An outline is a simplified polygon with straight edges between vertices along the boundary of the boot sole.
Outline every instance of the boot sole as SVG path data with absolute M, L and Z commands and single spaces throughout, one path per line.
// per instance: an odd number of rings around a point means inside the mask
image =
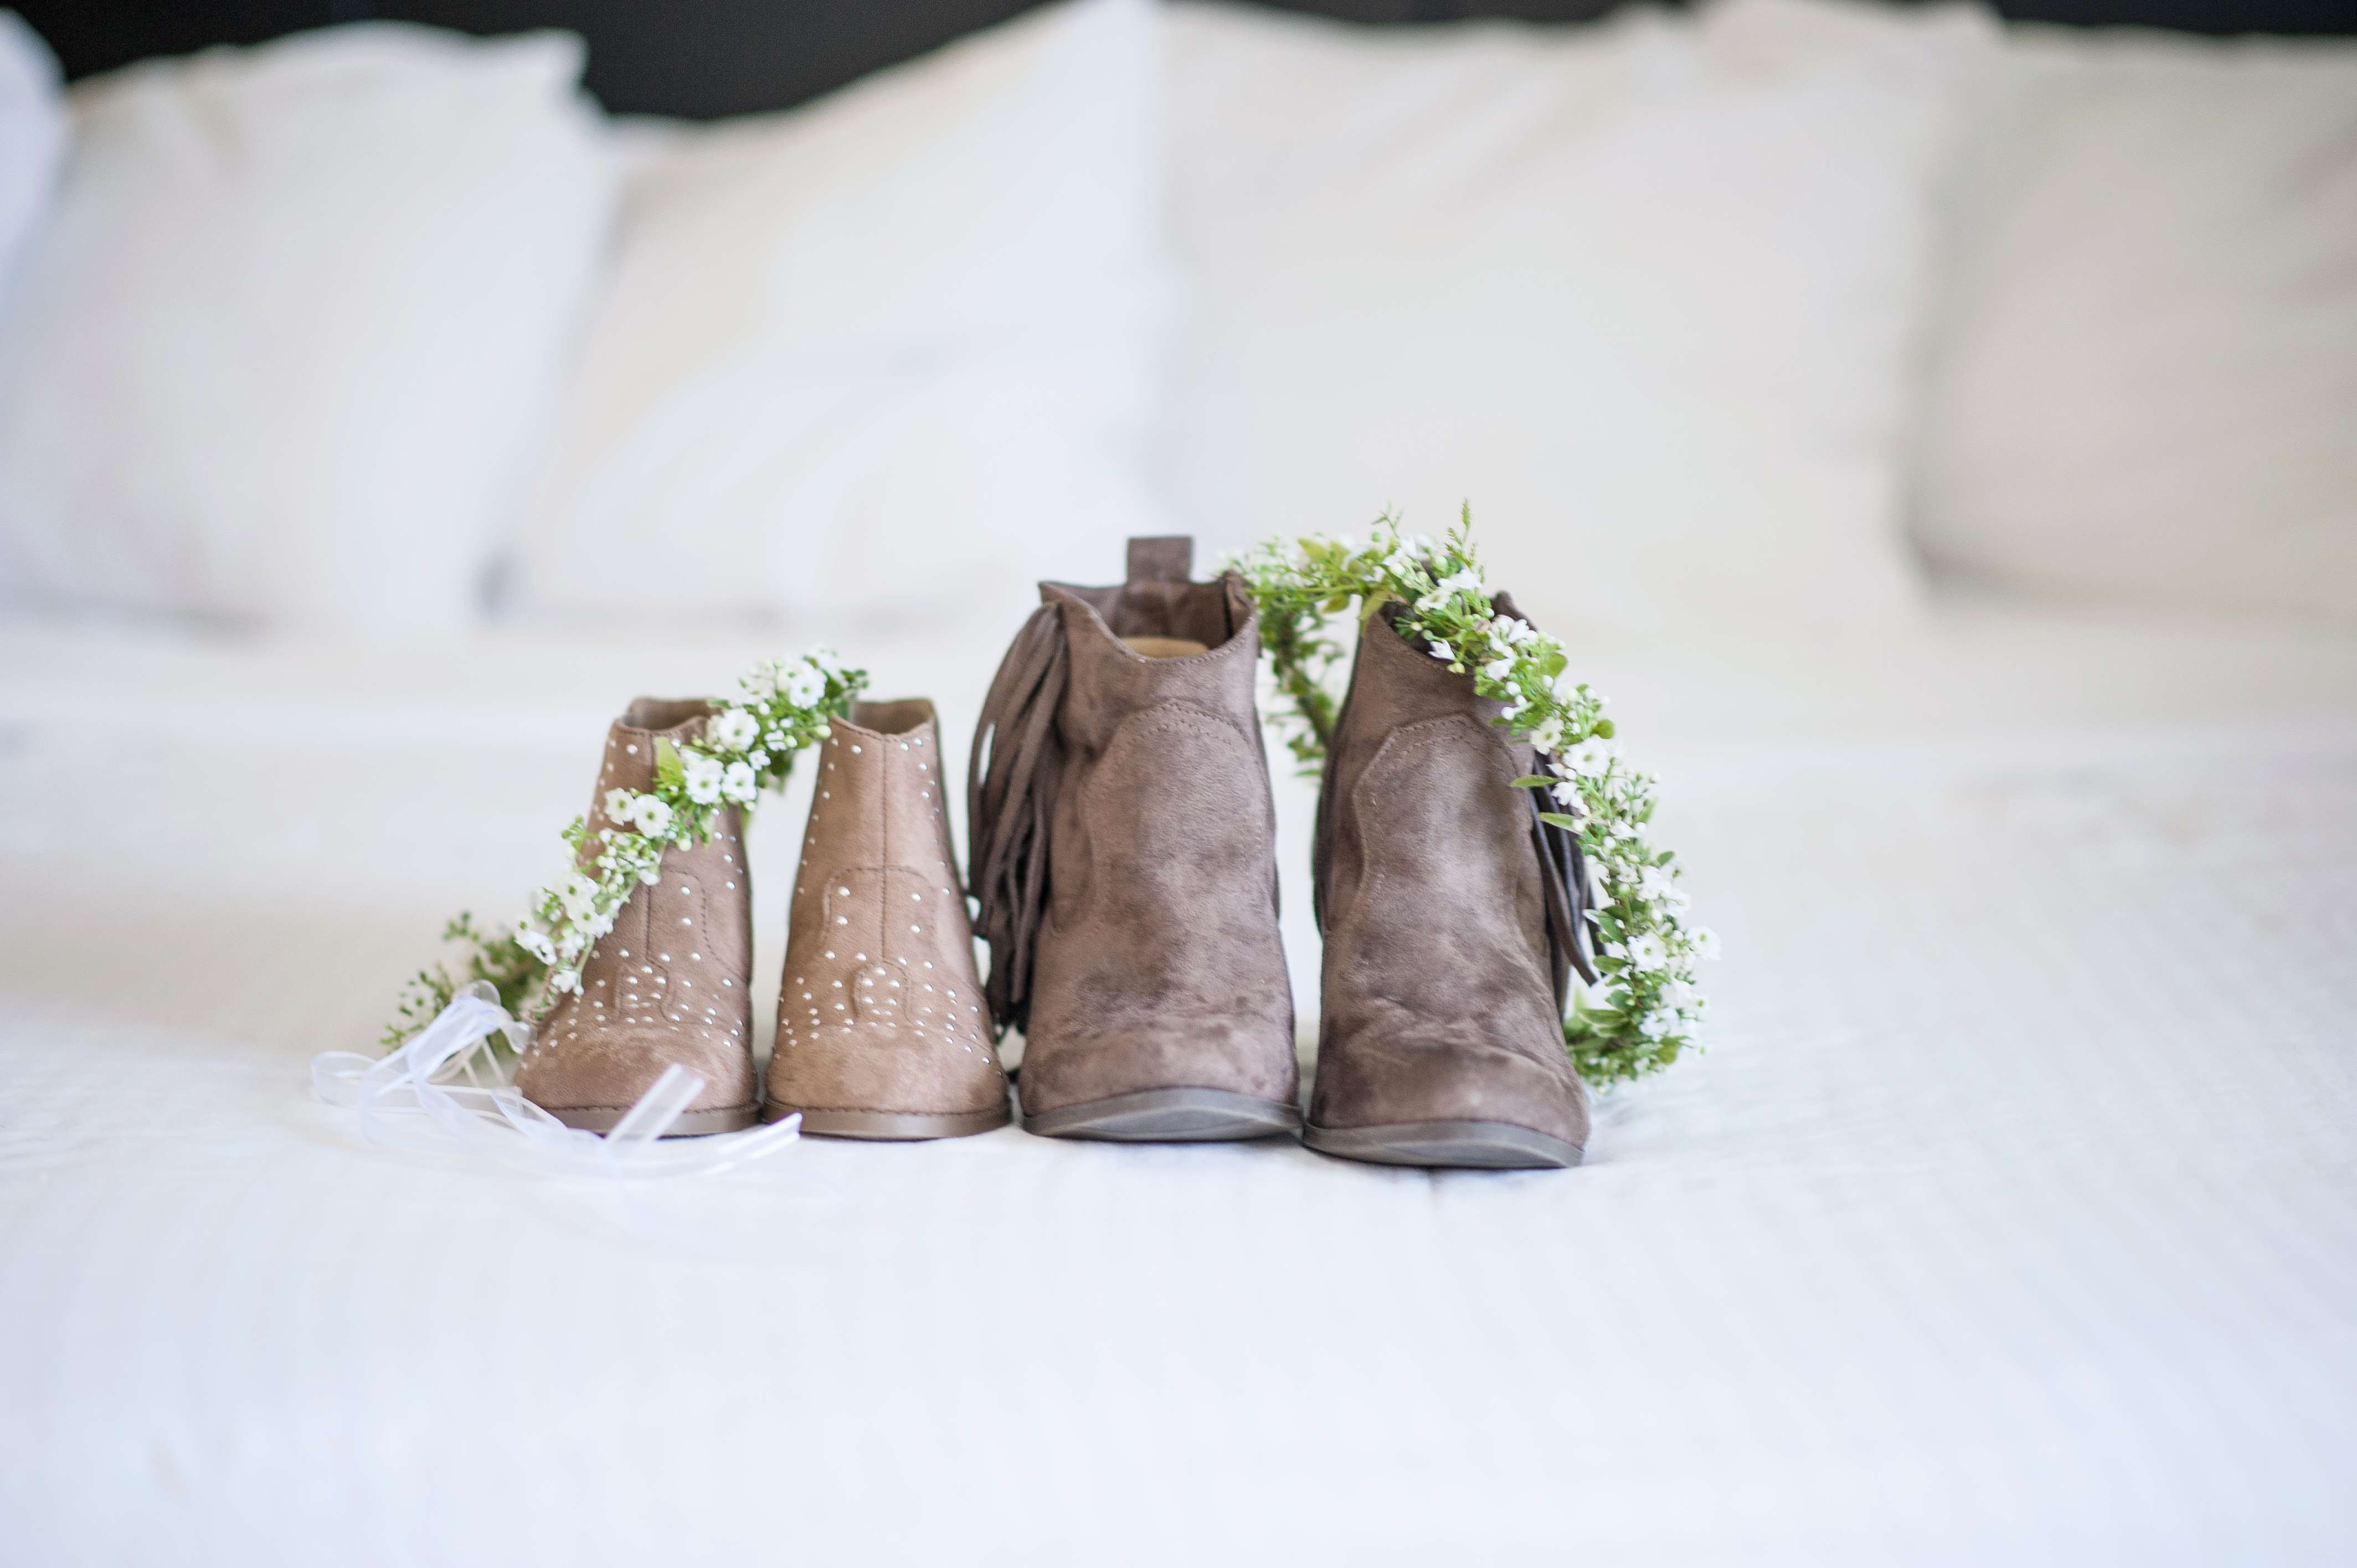
M 1224 1090 L 1200 1088 L 1170 1088 L 1137 1091 L 1022 1117 L 1023 1130 L 1037 1135 L 1122 1142 L 1243 1141 L 1295 1133 L 1302 1126 L 1299 1112 L 1293 1106 Z
M 751 1105 L 683 1112 L 664 1137 L 697 1136 L 741 1130 L 755 1125 L 759 1118 L 759 1108 Z M 602 1133 L 610 1132 L 630 1108 L 586 1107 L 578 1108 L 542 1107 L 566 1126 Z
M 1581 1164 L 1583 1147 L 1513 1124 L 1473 1120 L 1443 1120 L 1360 1128 L 1331 1129 L 1308 1124 L 1301 1140 L 1310 1149 L 1334 1156 L 1372 1163 L 1420 1167 L 1505 1169 L 1523 1168 L 1568 1168 Z
M 773 1122 L 796 1113 L 802 1116 L 801 1133 L 810 1135 L 872 1141 L 921 1141 L 973 1135 L 995 1130 L 1010 1122 L 1012 1114 L 1005 1106 L 975 1112 L 948 1113 L 896 1112 L 834 1109 L 802 1109 L 771 1102 L 761 1112 L 762 1121 Z

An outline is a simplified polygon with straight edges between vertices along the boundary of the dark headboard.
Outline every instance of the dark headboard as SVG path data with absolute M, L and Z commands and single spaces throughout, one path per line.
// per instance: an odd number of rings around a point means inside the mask
M 588 86 L 610 110 L 705 118 L 788 106 L 1028 8 L 1038 0 L 8 0 L 52 44 L 71 76 L 80 77 L 149 56 L 185 53 L 216 43 L 249 43 L 305 28 L 375 16 L 419 21 L 487 34 L 556 26 L 581 33 L 589 42 Z M 2138 25 L 2208 33 L 2357 33 L 2357 0 L 1997 0 L 2007 16 L 2091 26 Z M 1611 9 L 1616 0 L 1307 0 L 1284 6 L 1371 24 L 1431 24 L 1479 16 L 1544 21 L 1584 21 Z

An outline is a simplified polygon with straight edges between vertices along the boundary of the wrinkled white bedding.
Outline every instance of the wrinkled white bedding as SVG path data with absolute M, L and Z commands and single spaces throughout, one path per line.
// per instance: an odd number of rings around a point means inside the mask
M 1633 752 L 1665 773 L 1663 837 L 1686 854 L 1700 915 L 1725 937 L 1710 1052 L 1602 1103 L 1588 1166 L 1563 1174 L 1433 1176 L 1332 1163 L 1289 1145 L 1096 1148 L 1000 1133 L 922 1146 L 806 1143 L 737 1176 L 628 1195 L 372 1150 L 305 1096 L 308 1056 L 364 1042 L 452 909 L 504 915 L 545 871 L 607 716 L 635 691 L 711 689 L 748 648 L 584 646 L 511 637 L 437 660 L 183 645 L 0 627 L 0 1561 L 108 1563 L 927 1562 L 2326 1563 L 2357 1554 L 2357 645 L 2282 632 L 2080 622 L 1957 608 L 1903 646 L 1705 650 L 1595 660 Z M 1006 629 L 861 644 L 885 693 L 931 690 L 961 736 Z M 1307 981 L 1306 785 L 1285 788 L 1288 919 Z M 790 800 L 756 829 L 757 873 L 782 890 L 802 809 Z M 783 895 L 764 900 L 764 965 L 775 964 Z

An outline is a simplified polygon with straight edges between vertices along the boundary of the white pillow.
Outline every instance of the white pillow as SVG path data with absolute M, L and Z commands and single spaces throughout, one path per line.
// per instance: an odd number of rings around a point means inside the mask
M 42 39 L 13 11 L 0 10 L 0 299 L 5 299 L 15 274 L 17 254 L 46 209 L 58 161 L 65 142 L 65 115 L 60 102 L 59 65 Z
M 2025 588 L 2158 604 L 2299 614 L 2357 627 L 2357 47 L 2337 42 L 2212 42 L 2149 35 L 2021 29 L 2011 42 L 1953 209 L 1940 349 L 1928 399 L 1917 525 L 1925 551 L 1941 567 Z
M 1919 285 L 1959 46 L 1986 26 L 1961 12 L 1908 20 L 1846 7 L 1757 0 L 1692 20 L 1641 12 L 1571 30 L 1486 26 L 1383 33 L 1244 10 L 1182 6 L 1172 13 L 1179 238 L 1203 308 L 1186 369 L 1177 470 L 1197 530 L 1221 540 L 1358 527 L 1390 502 L 1414 529 L 1437 533 L 1468 499 L 1492 577 L 1561 636 L 1852 624 L 1907 614 L 1915 586 L 1898 509 Z
M 410 635 L 456 625 L 478 607 L 486 560 L 526 478 L 610 219 L 613 179 L 593 111 L 576 91 L 583 48 L 573 37 L 545 33 L 484 44 L 419 28 L 368 24 L 138 67 L 82 85 L 71 95 L 76 134 L 51 215 L 0 328 L 0 598 L 52 607 L 110 607 L 371 635 Z
M 800 110 L 671 134 L 639 161 L 627 190 L 616 274 L 598 314 L 523 542 L 517 598 L 527 611 L 683 617 L 931 618 L 947 611 L 1020 612 L 1035 581 L 1104 553 L 1080 542 L 1158 529 L 1144 484 L 1143 457 L 1159 369 L 1154 353 L 1164 279 L 1152 142 L 1157 17 L 1146 0 L 1074 0 L 977 36 Z

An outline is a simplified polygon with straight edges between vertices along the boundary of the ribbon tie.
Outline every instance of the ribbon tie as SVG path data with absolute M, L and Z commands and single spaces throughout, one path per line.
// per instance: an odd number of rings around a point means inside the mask
M 488 982 L 469 983 L 432 1021 L 385 1058 L 331 1051 L 313 1058 L 314 1096 L 324 1104 L 358 1111 L 361 1131 L 371 1142 L 418 1148 L 458 1147 L 546 1171 L 611 1177 L 710 1174 L 775 1151 L 799 1135 L 799 1115 L 748 1132 L 660 1143 L 705 1086 L 703 1077 L 672 1063 L 606 1135 L 567 1126 L 508 1083 L 488 1042 L 501 1033 L 520 1053 L 529 1046 L 531 1027 L 504 1010 Z

